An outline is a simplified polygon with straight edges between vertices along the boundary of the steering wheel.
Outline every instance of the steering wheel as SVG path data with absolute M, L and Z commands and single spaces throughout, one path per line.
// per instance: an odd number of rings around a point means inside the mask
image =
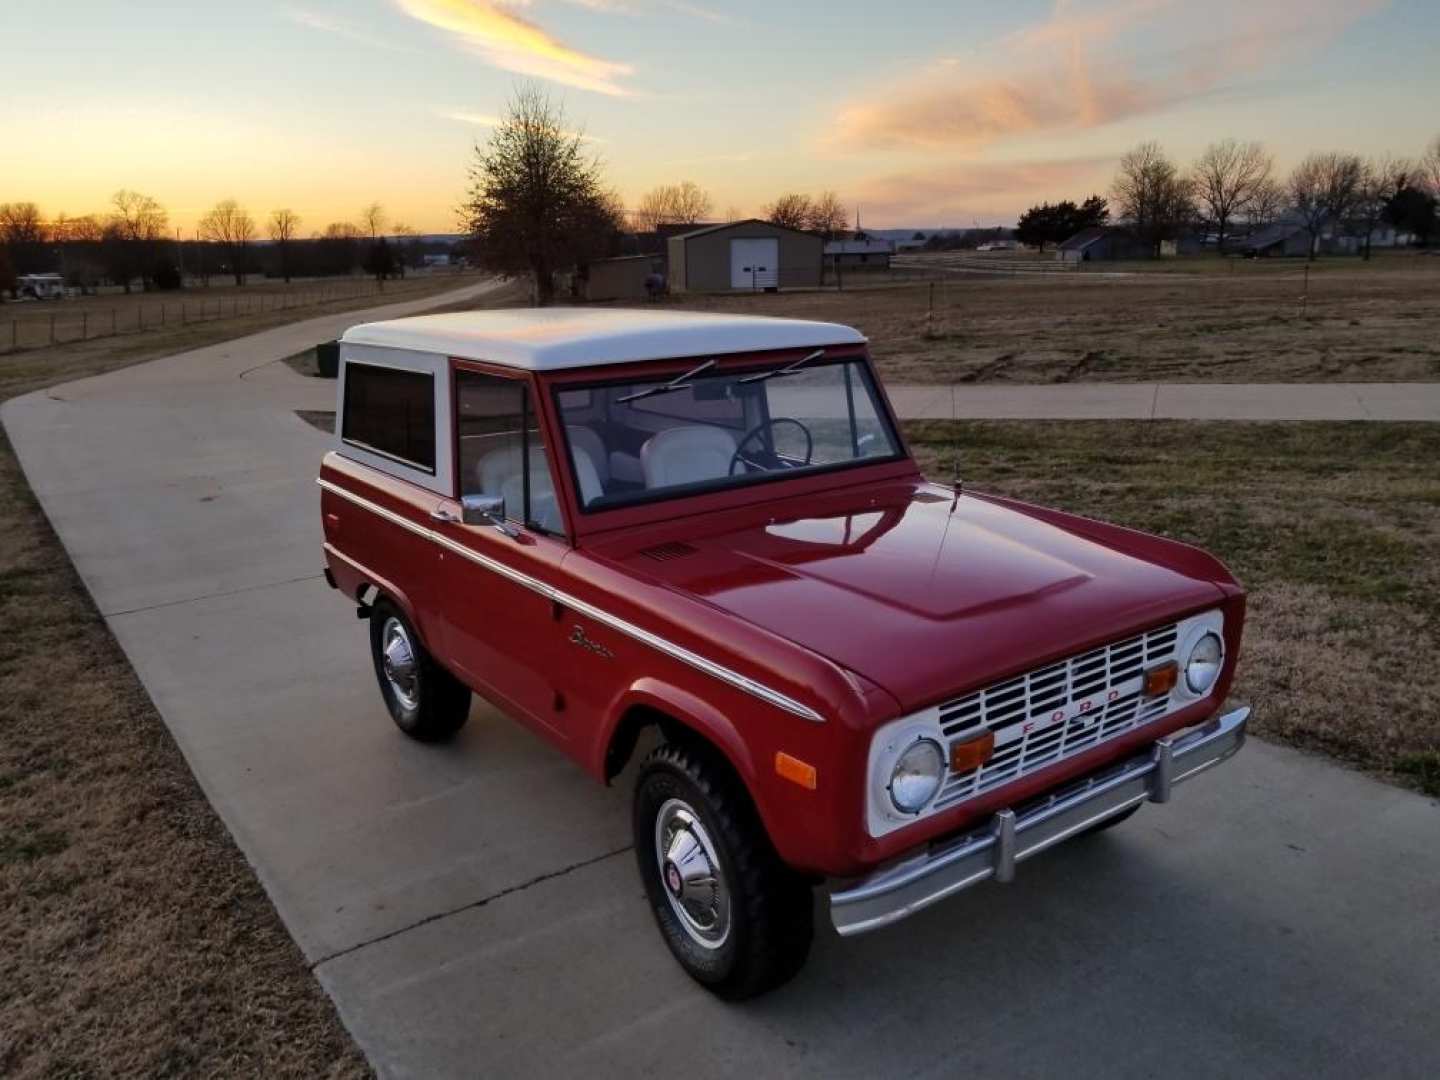
M 811 432 L 803 423 L 791 417 L 776 417 L 764 421 L 745 433 L 739 441 L 729 466 L 728 475 L 734 477 L 737 464 L 742 463 L 750 468 L 762 471 L 784 468 L 798 468 L 811 464 L 814 446 Z M 805 440 L 806 446 L 803 460 L 799 465 L 782 458 L 772 451 L 759 448 L 747 453 L 746 446 L 761 434 L 783 424 L 789 424 L 799 429 Z

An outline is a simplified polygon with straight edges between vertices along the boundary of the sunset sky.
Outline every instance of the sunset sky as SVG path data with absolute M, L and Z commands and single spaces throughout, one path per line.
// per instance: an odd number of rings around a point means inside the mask
M 63 6 L 7 3 L 0 7 L 0 200 L 33 199 L 47 214 L 100 212 L 121 186 L 153 194 L 185 230 L 217 199 L 236 197 L 260 219 L 280 205 L 299 211 L 308 233 L 378 200 L 398 219 L 424 231 L 453 232 L 473 141 L 484 138 L 518 79 L 538 76 L 563 100 L 571 123 L 592 139 L 610 182 L 628 203 L 654 184 L 692 178 L 713 193 L 716 211 L 750 213 L 783 191 L 832 189 L 872 227 L 1007 223 L 1035 200 L 1106 190 L 1117 156 L 1140 139 L 1156 138 L 1182 162 L 1221 136 L 1264 140 L 1284 168 L 1314 148 L 1414 155 L 1440 130 L 1440 4 L 1432 0 L 1022 0 L 737 2 L 672 0 L 144 0 L 69 0 Z

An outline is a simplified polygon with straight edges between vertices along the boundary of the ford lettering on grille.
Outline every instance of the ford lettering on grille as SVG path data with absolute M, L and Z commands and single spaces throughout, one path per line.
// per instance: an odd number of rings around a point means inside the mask
M 1160 717 L 1171 710 L 1171 696 L 1143 697 L 1143 670 L 1174 658 L 1178 628 L 1172 624 L 1019 675 L 940 706 L 942 732 L 948 737 L 961 737 L 987 728 L 995 734 L 995 750 L 991 760 L 981 767 L 950 773 L 933 809 L 951 806 L 1098 745 Z

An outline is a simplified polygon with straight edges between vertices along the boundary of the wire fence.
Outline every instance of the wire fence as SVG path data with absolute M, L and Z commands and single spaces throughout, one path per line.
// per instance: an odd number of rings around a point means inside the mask
M 182 296 L 177 299 L 136 297 L 128 302 L 108 304 L 91 300 L 29 302 L 24 313 L 0 312 L 0 355 L 89 340 L 308 307 L 373 297 L 404 295 L 432 286 L 435 278 L 426 276 L 379 283 L 372 279 L 349 279 L 328 283 L 262 291 L 234 296 Z

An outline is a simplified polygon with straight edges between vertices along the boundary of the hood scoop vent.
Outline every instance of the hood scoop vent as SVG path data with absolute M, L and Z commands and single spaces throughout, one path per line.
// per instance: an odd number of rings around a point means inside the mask
M 698 549 L 691 545 L 682 541 L 672 541 L 641 550 L 638 554 L 658 562 L 668 562 L 683 558 L 697 553 Z

